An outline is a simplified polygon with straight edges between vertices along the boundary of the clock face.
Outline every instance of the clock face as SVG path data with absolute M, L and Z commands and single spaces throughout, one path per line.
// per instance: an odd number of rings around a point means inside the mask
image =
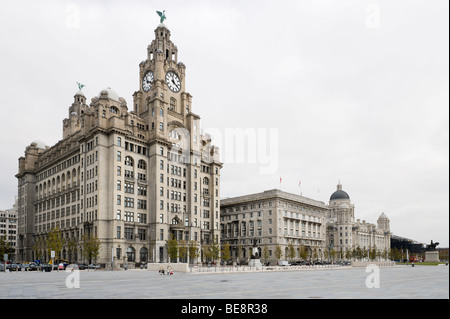
M 181 89 L 181 82 L 178 76 L 175 72 L 171 71 L 168 71 L 166 75 L 165 80 L 170 90 L 176 93 L 180 91 Z
M 154 78 L 153 72 L 152 71 L 148 71 L 144 76 L 142 82 L 142 87 L 145 92 L 148 92 L 151 88 L 152 87 L 151 83 L 153 82 Z

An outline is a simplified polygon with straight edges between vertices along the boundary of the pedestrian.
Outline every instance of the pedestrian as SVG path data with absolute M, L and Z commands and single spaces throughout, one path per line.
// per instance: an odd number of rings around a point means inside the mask
M 160 275 L 164 275 L 164 268 L 162 264 L 161 265 L 159 271 Z
M 172 275 L 173 274 L 172 267 L 171 268 L 170 263 L 167 267 L 167 275 Z

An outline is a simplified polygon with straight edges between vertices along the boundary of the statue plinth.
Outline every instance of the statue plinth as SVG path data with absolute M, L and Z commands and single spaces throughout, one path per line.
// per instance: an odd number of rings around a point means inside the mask
M 250 259 L 248 266 L 253 267 L 262 267 L 262 263 L 261 263 L 260 259 Z
M 426 251 L 425 254 L 425 262 L 439 262 L 439 252 L 437 251 Z

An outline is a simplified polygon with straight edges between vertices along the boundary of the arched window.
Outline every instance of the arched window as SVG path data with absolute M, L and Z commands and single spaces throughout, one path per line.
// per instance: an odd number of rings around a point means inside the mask
M 148 259 L 148 249 L 146 247 L 142 247 L 140 250 L 140 258 L 139 258 L 141 262 L 146 262 Z
M 205 185 L 209 185 L 209 179 L 206 177 L 204 177 L 203 180 L 203 184 Z
M 125 165 L 128 166 L 134 166 L 134 161 L 132 157 L 128 156 L 125 159 Z

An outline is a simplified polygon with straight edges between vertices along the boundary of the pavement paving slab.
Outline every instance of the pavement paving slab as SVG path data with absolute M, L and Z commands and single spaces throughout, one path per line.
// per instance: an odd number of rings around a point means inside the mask
M 368 288 L 367 282 L 373 274 L 362 268 L 333 269 L 316 271 L 248 272 L 244 273 L 176 273 L 172 276 L 161 276 L 157 272 L 142 270 L 112 271 L 79 271 L 78 275 L 79 288 L 71 288 L 66 285 L 69 276 L 76 274 L 63 271 L 46 273 L 34 272 L 0 273 L 0 299 L 156 299 L 326 299 L 449 299 L 449 266 L 418 266 L 414 267 L 398 266 L 396 267 L 379 268 L 378 277 L 379 288 Z

